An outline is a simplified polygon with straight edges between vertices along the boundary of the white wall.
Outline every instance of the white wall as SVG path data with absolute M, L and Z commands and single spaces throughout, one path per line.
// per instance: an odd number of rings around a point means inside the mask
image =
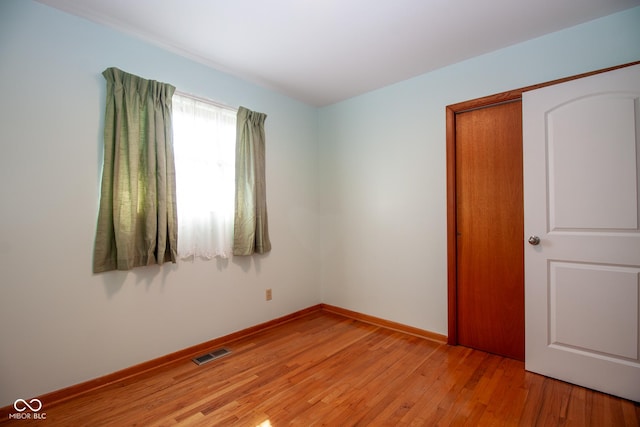
M 319 153 L 321 177 L 320 190 L 322 254 L 321 279 L 323 302 L 442 334 L 447 334 L 447 284 L 445 107 L 451 104 L 640 59 L 640 8 L 636 8 L 472 59 L 324 108 L 319 111 Z
M 11 404 L 15 399 L 32 397 L 107 374 L 320 303 L 317 210 L 317 109 L 213 70 L 111 30 L 31 1 L 1 0 L 0 5 L 0 365 L 0 407 Z M 147 78 L 168 82 L 183 91 L 266 113 L 268 209 L 273 250 L 269 255 L 220 261 L 172 264 L 94 275 L 91 270 L 100 181 L 105 85 L 101 72 L 112 65 Z M 273 301 L 264 301 L 265 288 L 273 288 Z

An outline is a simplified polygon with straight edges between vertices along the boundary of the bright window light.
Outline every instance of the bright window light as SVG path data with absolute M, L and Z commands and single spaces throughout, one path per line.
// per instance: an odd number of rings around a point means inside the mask
M 235 195 L 235 157 L 236 111 L 213 104 L 201 99 L 181 94 L 173 94 L 173 129 L 176 172 L 176 185 L 178 220 L 178 253 L 181 259 L 211 259 L 215 257 L 227 258 L 231 254 Z

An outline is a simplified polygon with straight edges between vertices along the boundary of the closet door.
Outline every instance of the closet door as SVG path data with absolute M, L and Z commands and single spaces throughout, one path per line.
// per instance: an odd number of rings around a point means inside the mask
M 456 204 L 457 318 L 457 332 L 458 344 L 524 361 L 524 325 L 523 216 L 522 147 L 521 102 L 517 100 L 457 113 L 455 119 L 456 151 Z

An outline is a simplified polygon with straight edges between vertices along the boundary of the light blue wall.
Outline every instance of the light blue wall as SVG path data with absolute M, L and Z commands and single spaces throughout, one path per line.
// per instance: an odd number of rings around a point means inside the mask
M 317 110 L 278 94 L 211 69 L 135 39 L 29 0 L 0 0 L 0 273 L 0 406 L 97 377 L 320 303 L 317 233 Z M 268 207 L 273 250 L 269 255 L 228 261 L 196 262 L 93 275 L 91 269 L 100 180 L 105 86 L 101 72 L 111 65 L 147 78 L 168 82 L 182 90 L 235 106 L 241 105 L 266 113 Z M 273 301 L 265 302 L 265 288 L 273 288 Z
M 323 302 L 447 335 L 446 145 L 445 106 L 455 103 L 620 64 L 640 60 L 640 8 L 635 8 L 443 68 L 319 110 L 319 156 L 321 176 L 320 190 L 322 254 L 321 280 Z

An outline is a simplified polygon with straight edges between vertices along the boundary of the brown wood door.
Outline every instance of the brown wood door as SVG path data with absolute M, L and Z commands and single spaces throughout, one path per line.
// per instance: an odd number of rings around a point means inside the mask
M 521 101 L 515 101 L 457 113 L 455 117 L 455 156 L 457 295 L 457 338 L 459 344 L 524 361 L 524 330 L 523 181 L 522 152 L 522 124 Z

